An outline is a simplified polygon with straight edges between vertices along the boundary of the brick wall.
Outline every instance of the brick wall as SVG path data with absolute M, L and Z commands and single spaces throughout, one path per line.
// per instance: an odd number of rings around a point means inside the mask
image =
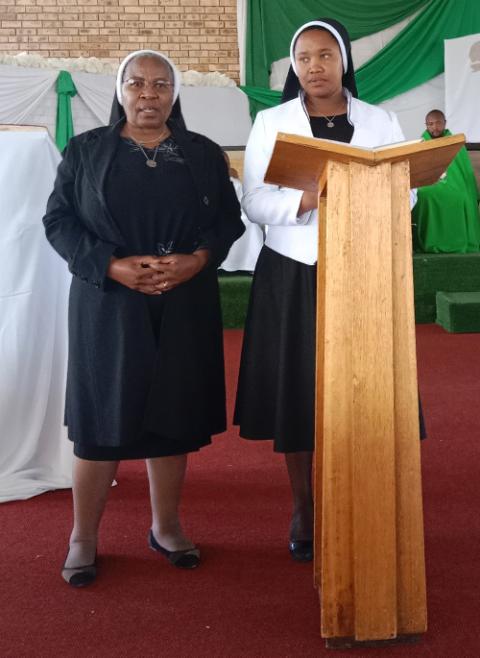
M 158 49 L 171 57 L 181 70 L 193 69 L 204 72 L 219 71 L 238 81 L 239 71 L 239 61 L 236 26 L 236 0 L 0 0 L 0 52 L 13 55 L 24 51 L 48 57 L 96 57 L 116 62 L 129 52 L 141 48 Z

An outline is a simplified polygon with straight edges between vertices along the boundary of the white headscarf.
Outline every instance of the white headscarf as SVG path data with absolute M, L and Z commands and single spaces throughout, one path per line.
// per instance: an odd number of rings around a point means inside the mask
M 295 33 L 292 39 L 290 47 L 290 58 L 293 71 L 297 74 L 296 64 L 294 54 L 294 49 L 296 41 L 301 33 L 308 28 L 313 27 L 319 27 L 324 29 L 331 33 L 338 43 L 342 57 L 343 69 L 344 75 L 348 69 L 348 61 L 346 47 L 340 34 L 337 29 L 328 23 L 319 20 L 315 20 L 307 23 L 300 27 Z
M 122 97 L 122 81 L 124 72 L 127 65 L 132 59 L 141 56 L 155 56 L 160 58 L 165 61 L 172 71 L 173 73 L 173 99 L 172 103 L 175 103 L 180 91 L 181 77 L 180 73 L 172 61 L 165 55 L 157 51 L 146 49 L 148 50 L 143 50 L 135 51 L 126 56 L 120 64 L 117 72 L 116 85 L 116 93 L 118 102 L 123 106 Z

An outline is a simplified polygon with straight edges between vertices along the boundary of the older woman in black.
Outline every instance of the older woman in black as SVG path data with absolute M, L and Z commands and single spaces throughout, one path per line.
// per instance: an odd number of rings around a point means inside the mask
M 47 238 L 68 264 L 73 276 L 69 309 L 69 354 L 65 419 L 75 455 L 73 484 L 74 524 L 62 576 L 73 586 L 85 586 L 96 578 L 96 549 L 99 524 L 119 460 L 147 458 L 152 514 L 149 544 L 178 567 L 191 568 L 199 564 L 199 551 L 183 533 L 177 513 L 188 454 L 210 443 L 211 435 L 225 430 L 225 401 L 221 319 L 216 269 L 243 230 L 239 207 L 220 148 L 203 136 L 187 131 L 169 118 L 178 95 L 180 76 L 170 59 L 153 51 L 140 51 L 129 55 L 120 66 L 117 78 L 117 97 L 127 117 L 110 127 L 95 129 L 70 140 L 44 218 Z

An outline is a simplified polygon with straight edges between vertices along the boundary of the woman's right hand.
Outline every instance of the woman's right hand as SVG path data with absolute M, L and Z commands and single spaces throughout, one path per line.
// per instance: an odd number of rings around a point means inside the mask
M 123 258 L 118 258 L 112 257 L 107 272 L 107 276 L 121 284 L 133 290 L 146 294 L 157 295 L 163 293 L 157 289 L 158 282 L 162 277 L 162 273 L 150 267 L 150 263 L 157 263 L 159 257 L 151 256 L 130 256 Z
M 302 196 L 297 214 L 297 216 L 300 216 L 306 212 L 318 208 L 318 192 L 304 191 Z

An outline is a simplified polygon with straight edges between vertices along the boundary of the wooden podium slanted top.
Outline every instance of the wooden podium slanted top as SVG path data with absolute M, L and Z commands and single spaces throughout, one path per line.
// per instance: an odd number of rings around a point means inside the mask
M 461 134 L 428 141 L 405 142 L 368 149 L 335 142 L 280 133 L 264 181 L 301 190 L 327 192 L 326 198 L 319 198 L 319 229 L 317 282 L 315 454 L 315 581 L 319 589 L 321 608 L 321 632 L 329 646 L 351 646 L 359 643 L 410 640 L 426 631 L 426 599 L 418 405 L 411 237 L 410 188 L 435 183 L 465 141 Z
M 339 142 L 284 133 L 278 133 L 275 146 L 270 163 L 265 176 L 265 182 L 307 191 L 317 191 L 328 160 L 346 163 L 355 162 L 370 166 L 374 166 L 387 161 L 392 163 L 408 160 L 410 164 L 410 186 L 414 188 L 432 184 L 437 181 L 465 142 L 465 135 L 459 134 L 427 141 L 417 140 L 370 148 L 359 147 Z

